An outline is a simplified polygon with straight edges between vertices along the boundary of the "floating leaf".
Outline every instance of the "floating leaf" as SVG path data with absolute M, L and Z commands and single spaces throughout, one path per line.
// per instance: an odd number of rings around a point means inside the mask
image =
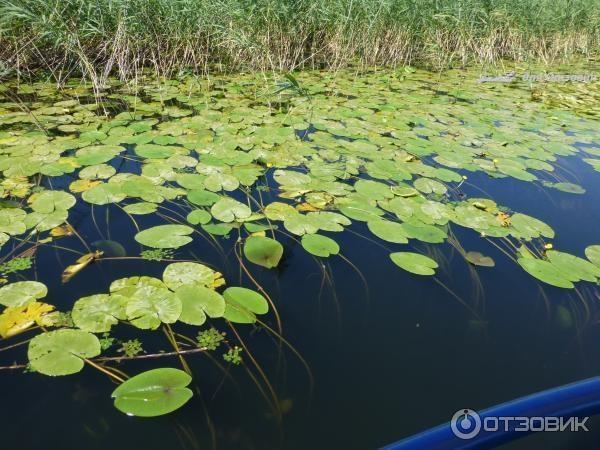
M 193 395 L 192 391 L 186 387 L 193 380 L 188 374 L 180 370 L 172 368 L 160 368 L 144 372 L 127 380 L 112 392 L 111 396 L 115 399 L 115 407 L 127 415 L 143 417 L 153 417 L 167 414 L 176 410 L 185 404 Z
M 562 288 L 573 288 L 574 286 L 572 282 L 565 278 L 558 268 L 548 261 L 535 258 L 526 258 L 520 257 L 517 261 L 521 267 L 531 275 L 544 282 L 551 285 Z
M 223 296 L 226 302 L 225 311 L 223 317 L 228 320 L 235 323 L 252 323 L 256 322 L 256 314 L 266 314 L 268 311 L 268 302 L 262 295 L 249 289 L 238 287 L 230 287 L 224 291 Z
M 327 257 L 338 254 L 340 249 L 338 244 L 332 239 L 326 236 L 315 234 L 307 234 L 302 237 L 301 243 L 304 249 L 315 256 L 323 257 Z
M 390 257 L 394 263 L 403 269 L 412 273 L 420 275 L 433 275 L 438 266 L 437 262 L 427 256 L 416 253 L 408 252 L 398 252 L 390 254 Z
M 588 246 L 585 250 L 585 254 L 588 259 L 589 260 L 595 265 L 600 268 L 600 245 L 591 245 L 593 246 Z
M 192 211 L 187 215 L 186 220 L 191 224 L 195 225 L 202 224 L 200 225 L 207 224 L 211 219 L 211 214 L 206 211 L 201 209 L 197 209 Z
M 84 365 L 84 359 L 91 358 L 99 355 L 101 351 L 100 343 L 98 339 L 95 335 L 81 330 L 63 329 L 40 334 L 34 337 L 29 344 L 28 355 L 31 367 L 35 370 L 43 374 L 51 376 L 59 376 L 72 374 L 81 371 Z
M 253 213 L 248 206 L 231 198 L 223 197 L 211 207 L 211 215 L 222 222 L 231 222 L 237 219 L 244 219 L 249 217 Z
M 34 301 L 24 306 L 6 308 L 0 315 L 0 337 L 7 338 L 13 336 L 24 331 L 36 323 L 41 326 L 53 324 L 48 315 L 55 308 L 51 305 Z
M 39 282 L 33 281 L 22 281 L 6 285 L 0 288 L 0 304 L 10 307 L 17 307 L 24 306 L 38 299 L 44 298 L 47 295 L 48 291 L 45 285 Z
M 193 233 L 194 230 L 190 227 L 185 225 L 159 225 L 140 232 L 135 235 L 135 240 L 143 245 L 154 248 L 178 248 L 190 243 L 193 239 L 189 235 Z
M 163 273 L 163 282 L 172 290 L 176 290 L 183 285 L 193 285 L 198 284 L 213 289 L 225 284 L 222 274 L 202 264 L 190 262 L 176 262 L 167 266 Z
M 268 268 L 276 267 L 279 263 L 283 254 L 283 246 L 277 241 L 268 237 L 252 236 L 246 240 L 243 248 L 244 254 L 248 260 L 258 265 Z
M 375 220 L 367 222 L 367 225 L 370 231 L 376 236 L 386 241 L 394 243 L 407 243 L 408 239 L 401 224 L 387 220 L 380 219 L 382 220 Z
M 131 296 L 127 299 L 126 310 L 127 319 L 135 326 L 142 329 L 156 329 L 163 323 L 171 324 L 177 321 L 181 315 L 182 309 L 181 301 L 170 291 L 165 288 L 150 286 L 138 287 Z
M 119 320 L 125 320 L 126 316 L 125 309 L 127 298 L 123 296 L 116 294 L 111 295 L 107 294 L 99 294 L 81 298 L 75 302 L 72 312 L 72 318 L 75 325 L 79 328 L 85 331 L 97 333 L 110 331 L 113 325 L 117 324 Z
M 548 250 L 546 254 L 548 259 L 561 273 L 563 277 L 573 282 L 581 280 L 595 282 L 600 276 L 600 268 L 586 260 L 570 254 L 553 250 Z
M 128 205 L 123 208 L 125 212 L 129 214 L 136 215 L 142 215 L 151 214 L 157 211 L 158 205 L 154 203 L 144 202 L 139 202 L 141 203 L 136 203 Z
M 465 258 L 466 258 L 468 262 L 476 266 L 491 267 L 495 267 L 495 262 L 491 257 L 483 255 L 479 252 L 474 251 L 470 251 L 465 254 Z
M 225 301 L 221 295 L 215 291 L 199 284 L 186 284 L 179 287 L 175 292 L 175 294 L 181 302 L 182 306 L 182 311 L 178 321 L 191 325 L 201 326 L 206 320 L 206 316 L 213 318 L 222 317 L 225 311 Z

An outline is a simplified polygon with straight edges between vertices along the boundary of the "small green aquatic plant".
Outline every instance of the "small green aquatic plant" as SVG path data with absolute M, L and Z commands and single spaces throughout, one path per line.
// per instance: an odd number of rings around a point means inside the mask
M 234 365 L 240 365 L 242 362 L 241 351 L 242 353 L 242 348 L 238 346 L 229 349 L 227 352 L 223 354 L 223 358 L 225 361 L 230 363 Z
M 4 263 L 0 264 L 0 275 L 5 276 L 14 273 L 27 270 L 31 268 L 33 262 L 31 257 L 18 257 L 10 260 Z

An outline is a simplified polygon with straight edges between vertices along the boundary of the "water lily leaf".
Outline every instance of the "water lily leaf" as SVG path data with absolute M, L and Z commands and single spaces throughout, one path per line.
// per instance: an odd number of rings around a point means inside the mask
M 102 183 L 87 190 L 82 193 L 83 200 L 89 203 L 97 205 L 104 205 L 112 203 L 117 203 L 125 199 L 128 196 L 123 191 L 121 186 L 117 183 Z
M 34 281 L 21 281 L 6 285 L 0 288 L 0 304 L 10 307 L 17 307 L 24 306 L 46 296 L 48 292 L 47 287 L 42 283 Z
M 223 296 L 226 303 L 225 311 L 223 317 L 228 320 L 235 323 L 252 323 L 256 322 L 256 315 L 266 314 L 268 311 L 268 302 L 262 295 L 249 289 L 238 287 L 230 287 L 224 291 Z
M 537 219 L 527 215 L 519 213 L 513 214 L 510 219 L 510 223 L 513 230 L 511 234 L 516 237 L 522 238 L 528 240 L 542 236 L 552 239 L 554 236 L 554 231 L 545 223 Z
M 283 246 L 277 241 L 268 237 L 252 236 L 246 240 L 243 248 L 244 254 L 248 260 L 258 265 L 268 268 L 272 268 L 277 266 L 283 254 Z
M 24 222 L 27 215 L 25 211 L 19 208 L 11 208 L 7 209 L 0 209 L 0 231 L 9 235 L 17 235 L 21 234 L 25 232 L 27 228 Z
M 182 306 L 182 311 L 178 321 L 191 325 L 201 326 L 206 320 L 206 316 L 213 318 L 222 317 L 225 311 L 225 300 L 219 293 L 200 284 L 185 284 L 176 289 L 175 294 L 181 302 Z
M 408 252 L 398 252 L 390 254 L 390 257 L 393 262 L 401 268 L 412 273 L 420 275 L 433 275 L 438 266 L 437 262 L 427 256 L 416 253 Z
M 387 185 L 383 183 L 370 180 L 358 180 L 354 185 L 355 190 L 360 194 L 369 199 L 374 200 L 382 200 L 388 198 L 393 198 L 394 194 L 391 189 L 391 186 Z
M 479 252 L 474 251 L 470 251 L 465 254 L 465 258 L 466 258 L 468 262 L 476 266 L 491 267 L 495 267 L 495 262 L 491 257 L 483 255 Z
M 187 199 L 192 203 L 198 206 L 210 206 L 217 202 L 220 198 L 219 194 L 201 189 L 196 189 L 188 192 Z
M 65 211 L 71 208 L 77 202 L 74 196 L 66 192 L 60 191 L 42 191 L 44 192 L 33 194 L 28 201 L 30 204 L 33 211 L 43 214 L 50 214 L 58 210 Z
M 192 379 L 188 374 L 180 370 L 172 368 L 159 368 L 144 372 L 127 380 L 112 392 L 111 397 L 115 399 L 115 407 L 127 415 L 143 417 L 153 417 L 167 414 L 176 410 L 188 402 L 193 395 L 192 391 L 187 388 Z
M 568 193 L 577 194 L 585 194 L 586 190 L 579 185 L 571 183 L 565 182 L 559 182 L 555 183 L 549 182 L 543 182 L 544 186 L 550 187 L 557 190 Z
M 338 254 L 340 249 L 338 244 L 332 239 L 323 235 L 313 234 L 305 234 L 302 238 L 301 243 L 304 249 L 315 256 L 323 257 L 327 257 Z
M 222 274 L 214 270 L 209 267 L 199 263 L 189 262 L 177 262 L 168 265 L 163 273 L 163 280 L 166 286 L 172 290 L 176 290 L 183 285 L 194 285 L 198 284 L 213 289 L 225 284 Z
M 386 241 L 394 243 L 408 243 L 408 238 L 404 233 L 404 229 L 399 223 L 381 219 L 383 220 L 375 220 L 367 222 L 367 225 L 370 231 L 376 236 Z
M 146 286 L 142 287 L 138 287 L 132 295 L 128 298 L 126 306 L 126 314 L 127 318 L 132 324 L 141 329 L 156 329 L 163 323 L 171 324 L 177 321 L 181 314 L 182 310 L 182 304 L 179 298 L 172 292 L 164 288 L 152 286 Z
M 140 215 L 151 214 L 157 211 L 158 205 L 154 203 L 144 202 L 139 202 L 141 203 L 136 203 L 128 205 L 123 208 L 126 213 L 133 215 Z
M 207 224 L 201 225 L 202 229 L 207 232 L 214 235 L 219 236 L 226 236 L 230 233 L 233 228 L 233 225 L 224 223 L 220 223 L 212 224 Z
M 117 324 L 119 320 L 124 320 L 127 318 L 125 309 L 128 298 L 117 294 L 98 294 L 90 296 L 83 297 L 76 301 L 72 310 L 72 318 L 75 325 L 82 330 L 95 333 L 106 332 L 110 331 L 113 325 Z
M 563 275 L 558 268 L 548 261 L 535 258 L 526 258 L 520 257 L 517 261 L 521 267 L 531 275 L 544 282 L 551 285 L 562 288 L 572 288 L 574 287 L 573 283 L 563 276 Z
M 23 332 L 36 323 L 41 326 L 53 325 L 49 315 L 54 310 L 54 306 L 44 303 L 35 301 L 23 306 L 13 307 L 7 307 L 0 315 L 0 337 L 7 338 Z
M 194 230 L 190 227 L 185 225 L 160 225 L 141 231 L 135 235 L 135 240 L 143 245 L 154 248 L 178 248 L 190 243 L 193 239 L 189 235 L 193 233 Z
M 401 224 L 402 232 L 409 238 L 420 240 L 420 241 L 430 243 L 443 243 L 447 236 L 446 232 L 436 226 L 418 223 L 412 223 L 406 222 Z
M 208 223 L 211 219 L 211 214 L 206 211 L 201 209 L 197 209 L 192 211 L 187 215 L 186 220 L 191 224 L 196 225 L 200 224 L 203 225 Z
M 246 205 L 231 198 L 223 197 L 211 207 L 211 213 L 216 219 L 226 223 L 236 220 L 243 219 L 250 217 L 252 213 L 251 209 Z
M 82 370 L 84 366 L 84 359 L 92 358 L 99 355 L 101 351 L 100 343 L 96 335 L 80 330 L 64 329 L 39 334 L 34 337 L 29 344 L 28 355 L 31 367 L 40 373 L 51 376 L 61 376 L 76 373 Z
M 440 194 L 445 194 L 447 190 L 446 186 L 438 181 L 431 179 L 422 177 L 415 180 L 413 184 L 415 188 L 422 192 L 427 194 L 431 193 Z
M 566 253 L 554 250 L 548 250 L 546 254 L 548 259 L 561 273 L 563 277 L 573 282 L 582 280 L 594 282 L 600 277 L 600 268 L 585 259 Z
M 290 205 L 285 203 L 277 202 L 272 202 L 267 205 L 264 210 L 265 215 L 268 219 L 273 220 L 282 221 L 294 216 L 299 213 Z
M 97 164 L 99 165 L 94 165 L 83 168 L 79 173 L 79 178 L 86 180 L 107 179 L 111 177 L 116 174 L 116 169 L 110 165 L 104 164 Z
M 591 245 L 593 246 L 588 246 L 585 250 L 585 254 L 588 259 L 589 260 L 595 265 L 600 268 L 600 245 Z

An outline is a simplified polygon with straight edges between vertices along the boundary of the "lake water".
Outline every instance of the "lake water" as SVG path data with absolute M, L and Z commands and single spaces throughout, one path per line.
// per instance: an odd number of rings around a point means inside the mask
M 191 209 L 215 210 L 189 201 L 190 181 L 178 183 L 182 174 L 200 174 L 207 191 L 248 204 L 254 213 L 277 201 L 300 207 L 301 212 L 340 211 L 352 221 L 340 233 L 269 219 L 285 253 L 275 269 L 244 261 L 253 278 L 248 277 L 236 255 L 250 231 L 236 226 L 220 237 L 194 224 L 193 242 L 173 250 L 172 259 L 198 261 L 222 273 L 228 285 L 264 290 L 276 305 L 287 346 L 261 325 L 235 325 L 235 332 L 221 319 L 210 320 L 234 344 L 244 343 L 243 365 L 227 365 L 219 351 L 185 357 L 192 370 L 194 397 L 178 411 L 156 418 L 130 417 L 115 409 L 109 393 L 117 386 L 106 375 L 87 366 L 80 374 L 55 377 L 13 369 L 0 370 L 0 421 L 4 447 L 12 449 L 321 449 L 373 449 L 449 420 L 459 408 L 481 409 L 534 392 L 597 375 L 600 370 L 599 284 L 578 280 L 572 289 L 558 288 L 534 278 L 515 262 L 517 246 L 525 242 L 540 260 L 545 258 L 544 244 L 551 242 L 554 249 L 584 258 L 586 247 L 600 243 L 600 177 L 591 160 L 600 156 L 599 123 L 587 94 L 599 86 L 476 85 L 476 73 L 455 71 L 445 77 L 424 72 L 399 71 L 363 75 L 306 73 L 278 83 L 246 76 L 217 77 L 212 84 L 188 79 L 165 87 L 141 86 L 136 113 L 127 117 L 125 104 L 134 105 L 134 96 L 114 80 L 107 96 L 109 119 L 98 116 L 88 88 L 74 82 L 60 93 L 45 84 L 18 88 L 8 81 L 0 134 L 0 163 L 5 197 L 29 214 L 35 213 L 26 200 L 42 188 L 70 192 L 78 201 L 68 211 L 68 221 L 77 234 L 39 243 L 50 231 L 11 233 L 0 254 L 5 263 L 24 249 L 35 247 L 32 268 L 5 275 L 8 283 L 37 279 L 49 288 L 44 302 L 68 312 L 78 298 L 106 292 L 115 279 L 142 275 L 160 278 L 170 260 L 152 261 L 138 257 L 147 247 L 133 239 L 138 231 L 171 222 L 185 223 Z M 107 204 L 71 188 L 81 167 L 100 165 L 114 166 L 116 172 L 145 176 L 153 186 L 169 186 L 184 192 L 163 201 L 149 199 L 157 190 L 149 189 Z M 539 219 L 552 228 L 555 237 L 513 235 L 484 238 L 486 227 L 458 225 L 457 208 L 474 198 L 488 198 L 507 209 L 485 209 L 492 218 L 519 213 Z M 409 189 L 418 178 L 435 179 L 447 188 L 442 192 L 427 192 L 427 186 L 393 198 L 422 199 L 443 210 L 444 217 L 413 212 L 410 220 L 387 207 L 388 196 L 366 187 L 349 204 L 338 199 L 354 195 L 330 184 L 355 185 L 360 179 Z M 408 243 L 393 243 L 375 236 L 367 224 L 383 217 L 394 222 L 427 223 L 444 231 L 444 242 L 432 243 L 407 235 Z M 594 448 L 600 441 L 600 421 L 595 420 L 589 433 L 532 436 L 506 448 Z M 149 332 L 121 322 L 110 333 L 119 340 L 140 338 L 147 353 L 171 351 L 162 331 Z M 388 255 L 407 251 L 428 255 L 438 263 L 434 276 L 416 275 L 395 265 Z M 318 233 L 335 239 L 341 252 L 326 259 L 312 255 L 301 245 L 302 235 Z M 181 367 L 176 356 L 111 364 L 131 376 L 156 367 Z M 104 256 L 61 284 L 61 272 L 89 249 L 103 248 Z M 25 345 L 0 352 L 0 366 L 27 363 Z M 156 213 L 127 215 L 120 206 L 141 201 L 160 204 Z M 464 251 L 477 251 L 494 259 L 495 267 L 474 266 L 465 260 Z M 0 341 L 0 349 L 33 337 L 38 331 L 31 330 Z M 201 328 L 177 322 L 176 331 L 193 339 Z M 121 243 L 126 257 L 114 256 L 101 240 Z M 20 193 L 8 185 L 25 177 L 35 185 Z M 101 145 L 123 147 L 115 154 L 105 147 L 92 156 L 81 149 Z M 547 184 L 569 183 L 585 193 L 564 192 Z M 272 310 L 259 319 L 275 330 L 278 324 Z M 245 189 L 241 166 L 258 175 Z M 50 156 L 43 149 L 52 142 L 67 142 Z M 450 169 L 454 175 L 413 166 Z M 193 157 L 201 168 L 173 155 Z M 268 401 L 276 396 L 281 418 Z M 217 172 L 216 188 L 206 180 Z M 147 122 L 131 133 L 122 129 Z M 297 181 L 290 172 L 311 176 Z M 146 154 L 135 150 L 151 142 Z M 104 354 L 116 355 L 117 343 Z M 237 223 L 213 217 L 213 223 Z M 391 160 L 393 169 L 377 163 Z M 375 207 L 366 220 L 360 214 Z M 255 223 L 268 224 L 262 216 Z

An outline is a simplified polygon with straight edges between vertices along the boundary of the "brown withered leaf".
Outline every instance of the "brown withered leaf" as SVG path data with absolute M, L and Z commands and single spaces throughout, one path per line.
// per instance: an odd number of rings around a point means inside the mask
M 104 252 L 99 250 L 94 252 L 87 254 L 81 257 L 72 265 L 67 266 L 62 274 L 61 279 L 62 283 L 66 283 L 71 280 L 74 276 L 90 264 L 101 257 Z

